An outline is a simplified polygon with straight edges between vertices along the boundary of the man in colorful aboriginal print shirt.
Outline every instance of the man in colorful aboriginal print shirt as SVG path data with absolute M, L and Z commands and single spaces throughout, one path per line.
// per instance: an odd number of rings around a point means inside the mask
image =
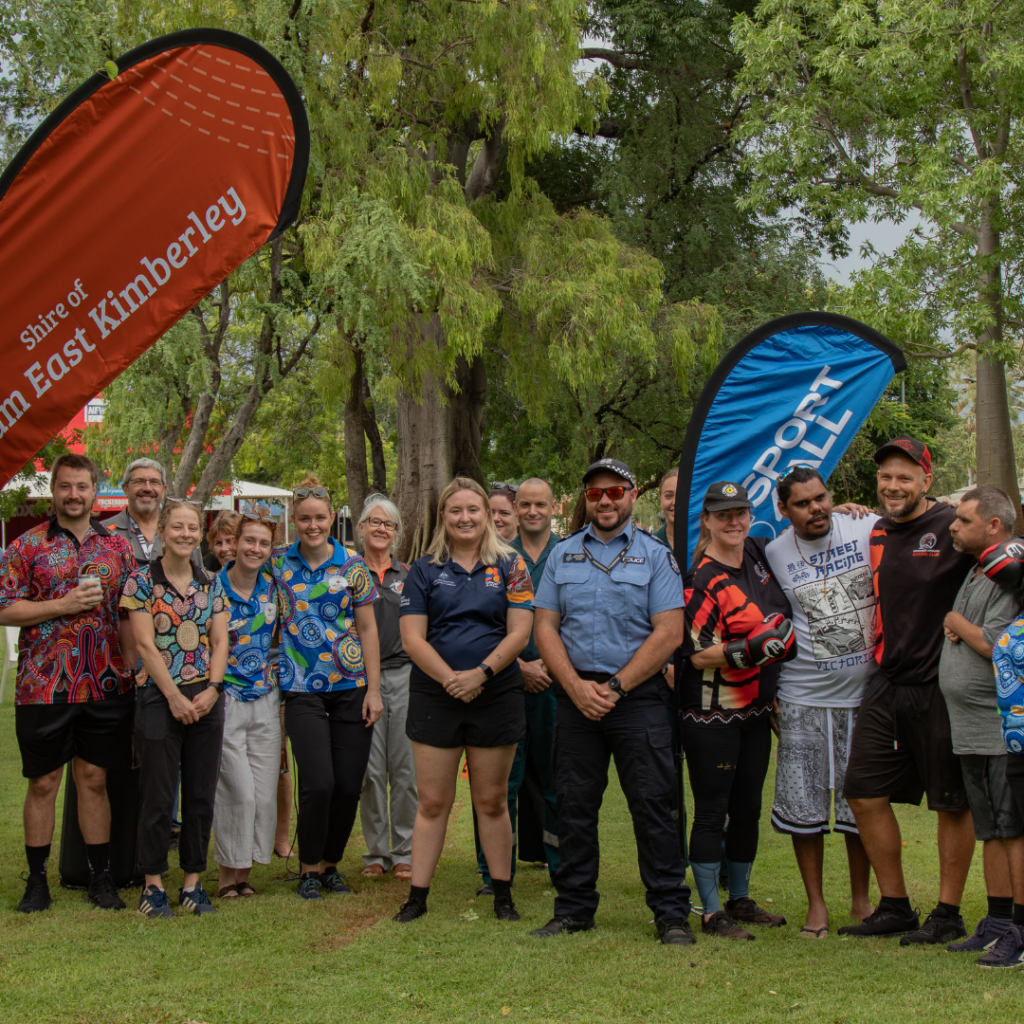
M 104 909 L 124 909 L 109 871 L 110 810 L 106 792 L 106 769 L 130 766 L 135 687 L 126 666 L 134 666 L 136 657 L 126 622 L 123 648 L 119 639 L 118 597 L 135 564 L 129 543 L 90 518 L 99 480 L 96 466 L 86 457 L 69 453 L 57 459 L 51 474 L 52 515 L 49 521 L 13 540 L 0 562 L 0 625 L 21 627 L 15 717 L 24 775 L 29 781 L 24 810 L 25 844 L 30 873 L 18 911 L 29 913 L 46 910 L 51 904 L 46 871 L 54 827 L 56 799 L 65 764 L 70 760 L 78 794 L 78 815 L 92 873 L 86 900 Z

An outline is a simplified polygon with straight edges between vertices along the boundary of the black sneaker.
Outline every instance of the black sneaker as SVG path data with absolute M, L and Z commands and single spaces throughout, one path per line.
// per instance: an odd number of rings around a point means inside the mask
M 987 953 L 976 962 L 976 966 L 984 968 L 1019 968 L 1024 960 L 1024 937 L 1019 926 L 1010 924 L 1002 935 Z
M 410 899 L 402 905 L 397 913 L 392 920 L 397 923 L 409 923 L 427 914 L 427 907 L 425 903 L 416 899 Z
M 786 924 L 785 916 L 770 913 L 748 896 L 726 901 L 725 911 L 736 922 L 759 924 L 771 927 L 780 927 Z
M 686 919 L 661 919 L 656 921 L 657 930 L 662 944 L 669 945 L 691 945 L 696 943 L 696 939 Z
M 920 926 L 918 912 L 913 912 L 908 916 L 895 909 L 881 905 L 858 925 L 843 926 L 837 930 L 839 935 L 858 937 L 889 937 L 916 932 Z
M 951 952 L 983 952 L 993 947 L 1010 925 L 1010 921 L 994 918 L 987 915 L 979 920 L 974 934 L 962 942 L 948 945 L 947 950 Z
M 89 902 L 102 909 L 117 910 L 122 910 L 126 908 L 125 904 L 120 898 L 115 884 L 108 869 L 92 876 L 85 898 Z
M 312 874 L 311 876 L 300 880 L 297 889 L 297 895 L 304 900 L 322 900 L 320 878 Z
M 713 913 L 709 919 L 702 921 L 702 932 L 707 935 L 735 940 L 754 940 L 755 936 L 741 927 L 722 909 Z
M 947 944 L 967 936 L 967 931 L 961 915 L 950 916 L 943 910 L 936 908 L 928 917 L 923 925 L 915 931 L 902 937 L 900 941 L 901 946 L 925 944 Z
M 28 914 L 29 913 L 45 911 L 52 905 L 46 874 L 28 874 L 26 881 L 26 888 L 23 896 L 16 909 L 20 912 Z
M 567 934 L 592 930 L 597 926 L 594 919 L 579 920 L 568 917 L 555 916 L 543 927 L 532 931 L 528 934 L 534 937 L 546 938 L 561 934 Z
M 211 903 L 208 895 L 203 888 L 200 882 L 193 889 L 179 889 L 179 907 L 197 916 L 201 916 L 218 912 Z
M 158 918 L 171 918 L 175 916 L 169 902 L 166 891 L 153 885 L 144 888 L 139 899 L 138 911 L 145 915 Z
M 325 874 L 321 874 L 320 881 L 322 888 L 330 892 L 338 894 L 354 894 L 354 890 L 347 886 L 344 880 L 346 876 L 335 870 Z
M 476 890 L 476 896 L 494 896 L 494 891 L 493 886 L 490 884 L 485 884 Z
M 519 922 L 521 919 L 510 894 L 503 896 L 496 896 L 494 902 L 494 913 L 498 920 L 502 921 Z

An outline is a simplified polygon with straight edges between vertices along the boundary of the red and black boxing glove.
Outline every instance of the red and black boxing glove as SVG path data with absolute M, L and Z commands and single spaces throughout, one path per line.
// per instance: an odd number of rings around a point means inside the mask
M 792 622 L 779 613 L 767 616 L 745 639 L 732 641 L 725 644 L 724 651 L 727 664 L 731 668 L 743 670 L 763 665 L 775 661 L 789 661 L 797 655 L 797 647 Z
M 982 571 L 991 580 L 1006 589 L 1013 590 L 1019 589 L 1024 579 L 1024 541 L 1012 537 L 1010 540 L 993 545 L 982 553 L 979 560 Z

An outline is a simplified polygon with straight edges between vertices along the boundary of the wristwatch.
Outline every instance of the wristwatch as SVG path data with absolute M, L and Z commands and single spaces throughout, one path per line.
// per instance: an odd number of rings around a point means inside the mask
M 613 675 L 608 681 L 609 689 L 617 693 L 620 699 L 624 698 L 627 694 L 627 691 L 623 688 L 622 684 L 617 675 Z
M 478 667 L 484 674 L 485 680 L 491 680 L 494 675 L 494 669 L 485 663 L 481 663 Z
M 215 688 L 219 695 L 224 692 L 224 681 L 222 680 L 218 682 L 211 681 L 211 685 Z

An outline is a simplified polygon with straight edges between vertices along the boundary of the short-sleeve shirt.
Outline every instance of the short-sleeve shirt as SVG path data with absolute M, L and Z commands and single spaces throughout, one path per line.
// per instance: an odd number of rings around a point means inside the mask
M 1001 732 L 995 681 L 993 677 L 992 660 L 979 654 L 962 638 L 958 643 L 944 638 L 939 667 L 939 684 L 948 710 L 954 753 L 961 755 L 1001 756 L 1005 749 Z M 1018 614 L 1018 593 L 1007 590 L 990 580 L 976 568 L 970 570 L 959 591 L 953 608 L 971 623 L 981 627 L 985 643 L 994 645 Z
M 680 705 L 684 722 L 711 726 L 725 726 L 770 713 L 782 665 L 778 661 L 742 670 L 729 667 L 695 668 L 689 658 L 695 653 L 719 644 L 744 638 L 770 614 L 791 615 L 789 602 L 770 568 L 764 550 L 767 539 L 748 537 L 745 542 L 744 557 L 740 567 L 727 566 L 705 554 L 696 567 L 686 575 L 686 610 L 683 653 L 686 657 L 680 692 Z
M 59 525 L 55 516 L 48 523 L 32 529 L 12 541 L 0 562 L 0 609 L 25 600 L 41 602 L 60 599 L 76 588 L 81 569 L 101 578 L 103 599 L 96 608 L 21 628 L 15 701 L 17 705 L 80 703 L 107 699 L 131 691 L 134 683 L 121 658 L 118 637 L 118 602 L 121 591 L 136 566 L 129 542 L 110 533 L 99 521 L 92 521 L 82 542 Z
M 235 562 L 231 559 L 219 573 L 219 579 L 224 592 L 227 610 L 230 651 L 224 681 L 225 692 L 233 698 L 242 702 L 254 701 L 272 691 L 277 677 L 277 658 L 274 649 L 278 627 L 276 597 L 277 585 L 266 565 L 259 573 L 252 593 L 248 599 L 241 597 L 232 586 L 227 572 Z
M 876 670 L 874 651 L 877 633 L 875 596 L 870 558 L 870 537 L 879 516 L 855 517 L 834 513 L 828 535 L 812 540 L 799 539 L 792 528 L 767 544 L 766 553 L 770 567 L 790 602 L 798 652 L 794 659 L 782 665 L 777 695 L 787 702 L 815 707 L 858 708 L 866 685 Z
M 670 549 L 643 530 L 631 524 L 606 542 L 599 538 L 591 524 L 560 542 L 549 556 L 534 603 L 535 607 L 560 612 L 560 636 L 574 670 L 584 673 L 615 673 L 625 667 L 653 631 L 652 616 L 684 605 L 680 570 Z
M 510 542 L 510 546 L 522 556 L 528 572 L 535 592 L 538 588 L 549 556 L 560 541 L 559 537 L 552 532 L 545 546 L 541 552 L 536 562 L 533 561 L 523 546 L 520 534 Z M 535 644 L 532 629 L 530 639 L 519 657 L 524 663 L 539 660 L 541 656 Z
M 367 683 L 361 643 L 351 632 L 356 608 L 371 604 L 377 598 L 372 576 L 361 556 L 331 539 L 332 555 L 314 570 L 300 553 L 299 542 L 275 552 L 271 562 L 274 578 L 279 583 L 278 608 L 280 629 L 279 687 L 284 692 L 323 693 L 365 687 Z
M 1010 753 L 1024 755 L 1024 617 L 1017 617 L 995 643 L 993 651 L 993 662 L 997 702 L 1002 721 L 1002 734 L 1005 746 Z
M 390 565 L 379 575 L 370 570 L 374 577 L 377 596 L 373 604 L 377 628 L 381 668 L 394 668 L 407 664 L 410 660 L 402 645 L 400 629 L 400 603 L 410 566 L 392 557 Z
M 951 506 L 934 502 L 924 513 L 914 519 L 903 522 L 884 517 L 877 522 L 871 538 L 871 555 L 878 606 L 878 640 L 875 651 L 876 661 L 885 678 L 901 686 L 933 684 L 937 682 L 939 662 L 944 640 L 943 620 L 952 607 L 966 573 L 978 563 L 973 556 L 955 550 L 949 528 L 956 515 Z
M 507 613 L 509 608 L 532 610 L 533 587 L 523 559 L 516 554 L 500 561 L 497 566 L 486 566 L 479 562 L 470 572 L 453 560 L 437 566 L 428 555 L 414 562 L 405 581 L 400 610 L 401 615 L 426 615 L 428 620 L 426 640 L 453 671 L 466 671 L 477 667 L 507 637 Z M 492 694 L 520 684 L 517 662 L 513 661 L 485 683 L 485 690 Z M 413 664 L 410 684 L 420 689 L 436 690 L 437 684 Z
M 213 617 L 226 611 L 224 592 L 219 577 L 191 563 L 192 576 L 184 594 L 180 593 L 165 575 L 161 560 L 157 559 L 138 568 L 127 580 L 121 599 L 121 608 L 127 612 L 147 611 L 153 618 L 155 644 L 173 682 L 178 686 L 209 681 L 210 670 L 210 649 L 209 632 Z M 156 685 L 150 675 L 145 686 Z

